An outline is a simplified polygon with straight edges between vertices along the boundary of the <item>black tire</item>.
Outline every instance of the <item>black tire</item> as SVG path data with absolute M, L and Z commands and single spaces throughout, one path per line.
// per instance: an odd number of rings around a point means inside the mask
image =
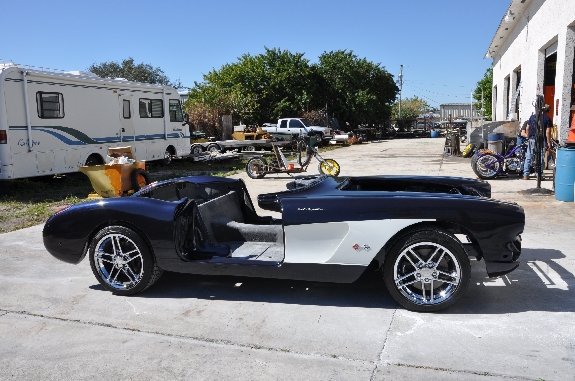
M 171 148 L 169 147 L 165 149 L 164 156 L 161 161 L 162 165 L 169 165 L 172 163 L 172 159 L 173 153 Z
M 499 161 L 498 157 L 492 154 L 486 154 L 484 155 L 478 156 L 476 160 L 472 162 L 472 168 L 476 175 L 481 179 L 493 179 L 499 174 L 502 163 Z
M 222 152 L 222 150 L 219 145 L 214 143 L 207 146 L 206 151 L 211 153 L 214 152 Z
M 473 143 L 469 143 L 463 151 L 462 153 L 462 157 L 467 158 L 472 156 L 476 150 L 477 145 Z
M 96 154 L 91 154 L 86 160 L 84 166 L 91 166 L 104 164 L 100 156 Z
M 193 155 L 197 155 L 200 154 L 204 152 L 204 148 L 201 145 L 195 144 L 191 146 L 191 152 L 189 152 Z
M 461 244 L 455 237 L 446 231 L 433 227 L 424 227 L 410 231 L 395 242 L 385 259 L 383 267 L 383 273 L 385 284 L 391 295 L 395 300 L 409 310 L 421 312 L 432 312 L 444 309 L 456 303 L 464 294 L 468 287 L 471 276 L 471 270 L 469 258 Z
M 108 226 L 99 231 L 92 240 L 89 247 L 90 264 L 94 275 L 101 285 L 107 290 L 119 295 L 130 295 L 138 293 L 153 285 L 161 276 L 163 272 L 157 265 L 150 249 L 144 240 L 132 230 L 122 226 Z
M 265 170 L 266 162 L 264 158 L 256 157 L 249 160 L 246 165 L 246 171 L 249 177 L 253 179 L 260 179 L 264 177 L 266 173 Z
M 146 171 L 140 168 L 138 168 L 131 172 L 130 177 L 132 188 L 135 192 L 139 190 L 145 186 L 151 183 L 150 178 L 149 172 Z
M 242 147 L 241 151 L 244 152 L 255 152 L 256 150 L 255 146 L 244 146 L 246 147 Z
M 297 160 L 299 164 L 303 167 L 307 166 L 310 162 L 313 155 L 313 153 L 312 149 L 308 146 L 304 140 L 300 140 L 297 144 Z
M 334 177 L 338 176 L 340 172 L 340 167 L 338 163 L 333 159 L 324 159 L 324 162 L 320 162 L 318 168 L 319 173 L 322 174 L 329 176 Z

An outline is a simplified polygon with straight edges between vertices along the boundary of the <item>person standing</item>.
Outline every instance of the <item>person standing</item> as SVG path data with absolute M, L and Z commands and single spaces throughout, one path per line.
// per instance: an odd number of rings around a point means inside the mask
M 535 143 L 537 132 L 536 115 L 532 114 L 527 123 L 525 131 L 525 134 L 528 139 L 528 147 L 524 164 L 523 179 L 528 181 L 530 173 L 530 169 L 533 159 L 535 156 Z M 541 148 L 541 158 L 542 162 L 541 165 L 543 165 L 543 159 L 546 151 L 545 147 L 550 146 L 551 140 L 551 128 L 552 123 L 550 118 L 544 113 L 542 115 L 543 134 L 545 138 L 545 142 Z

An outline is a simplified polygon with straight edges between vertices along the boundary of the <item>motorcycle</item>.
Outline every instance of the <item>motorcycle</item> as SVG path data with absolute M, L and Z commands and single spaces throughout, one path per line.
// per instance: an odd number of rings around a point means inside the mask
M 525 142 L 513 147 L 505 157 L 499 153 L 484 149 L 476 151 L 476 152 L 471 161 L 471 165 L 473 170 L 478 177 L 482 179 L 492 179 L 499 175 L 510 174 L 517 174 L 521 175 L 523 171 L 527 147 L 527 143 Z

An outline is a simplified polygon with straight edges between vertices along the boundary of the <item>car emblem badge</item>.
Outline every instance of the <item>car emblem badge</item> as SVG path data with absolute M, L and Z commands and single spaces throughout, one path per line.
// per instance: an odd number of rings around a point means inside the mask
M 351 247 L 356 251 L 370 251 L 371 249 L 369 245 L 365 244 L 362 246 L 356 243 Z

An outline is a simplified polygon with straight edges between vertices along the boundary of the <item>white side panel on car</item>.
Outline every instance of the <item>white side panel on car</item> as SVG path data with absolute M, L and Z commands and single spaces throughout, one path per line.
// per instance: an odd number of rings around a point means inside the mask
M 427 219 L 390 219 L 386 220 L 379 220 L 335 222 L 285 226 L 285 256 L 284 263 L 322 263 L 329 264 L 362 265 L 367 266 L 387 241 L 399 231 L 411 225 L 425 221 L 434 221 Z

